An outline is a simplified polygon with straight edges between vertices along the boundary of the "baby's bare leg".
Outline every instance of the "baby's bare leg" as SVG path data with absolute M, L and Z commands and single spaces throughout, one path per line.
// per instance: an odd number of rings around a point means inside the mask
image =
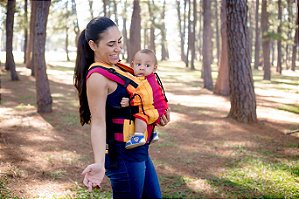
M 143 135 L 146 130 L 147 126 L 146 122 L 138 118 L 135 118 L 135 132 L 142 133 Z

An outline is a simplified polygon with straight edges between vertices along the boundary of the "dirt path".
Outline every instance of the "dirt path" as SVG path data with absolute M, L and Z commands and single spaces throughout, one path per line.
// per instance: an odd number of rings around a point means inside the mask
M 201 84 L 194 75 L 182 68 L 169 67 L 160 69 L 160 75 L 165 85 L 172 112 L 171 117 L 171 122 L 167 127 L 159 128 L 160 134 L 160 142 L 152 146 L 151 152 L 161 178 L 162 188 L 168 193 L 177 191 L 176 186 L 172 187 L 168 184 L 179 180 L 181 176 L 187 176 L 191 182 L 180 185 L 180 189 L 185 189 L 196 194 L 209 197 L 219 197 L 224 196 L 208 183 L 207 179 L 217 178 L 230 163 L 244 156 L 244 151 L 253 155 L 264 157 L 264 151 L 270 151 L 276 154 L 280 154 L 285 158 L 299 158 L 299 152 L 298 147 L 289 148 L 290 145 L 299 145 L 299 138 L 295 134 L 291 136 L 285 134 L 288 130 L 299 129 L 299 118 L 297 114 L 276 109 L 277 104 L 286 99 L 293 104 L 298 103 L 298 95 L 289 95 L 288 99 L 284 93 L 271 98 L 272 94 L 268 92 L 257 91 L 258 114 L 259 122 L 253 125 L 241 124 L 226 118 L 230 105 L 228 98 L 214 95 L 210 92 L 197 86 Z M 37 114 L 34 106 L 35 98 L 35 88 L 34 79 L 28 75 L 29 70 L 19 67 L 21 82 L 11 82 L 7 73 L 1 74 L 1 79 L 0 132 L 0 178 L 14 194 L 26 198 L 43 197 L 48 198 L 70 194 L 77 188 L 77 184 L 81 185 L 82 178 L 80 174 L 85 165 L 91 161 L 92 153 L 90 145 L 89 126 L 82 128 L 79 124 L 77 113 L 77 100 L 72 83 L 72 70 L 66 70 L 63 74 L 56 70 L 52 70 L 50 65 L 49 76 L 54 103 L 53 107 L 54 111 L 50 114 Z M 106 179 L 102 189 L 110 189 Z

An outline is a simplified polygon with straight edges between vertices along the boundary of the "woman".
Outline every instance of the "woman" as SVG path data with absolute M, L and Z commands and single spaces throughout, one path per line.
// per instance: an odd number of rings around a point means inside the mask
M 119 106 L 119 103 L 123 97 L 128 97 L 125 87 L 115 82 L 96 72 L 88 71 L 89 66 L 95 62 L 118 69 L 119 55 L 122 48 L 122 36 L 115 23 L 107 17 L 100 17 L 92 20 L 88 23 L 86 29 L 82 31 L 78 41 L 77 57 L 76 62 L 74 78 L 75 86 L 77 89 L 80 102 L 80 119 L 82 125 L 91 123 L 91 141 L 94 154 L 94 163 L 87 166 L 82 173 L 85 176 L 83 182 L 90 192 L 94 187 L 100 186 L 106 172 L 106 174 L 110 180 L 114 198 L 162 198 L 157 175 L 154 167 L 148 153 L 149 143 L 139 147 L 129 150 L 125 150 L 125 142 L 121 142 L 116 140 L 111 140 L 111 117 L 106 116 L 111 113 L 110 108 L 115 106 Z M 166 117 L 164 114 L 160 119 L 161 126 L 168 124 L 169 112 Z M 108 140 L 109 146 L 109 153 L 105 155 L 106 147 L 106 140 Z M 126 111 L 116 112 L 126 117 Z

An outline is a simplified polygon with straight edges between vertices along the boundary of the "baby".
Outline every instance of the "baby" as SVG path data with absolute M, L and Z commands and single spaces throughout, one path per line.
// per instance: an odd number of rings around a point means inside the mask
M 126 144 L 126 148 L 129 149 L 137 147 L 145 144 L 146 142 L 144 134 L 147 128 L 147 124 L 158 123 L 160 117 L 165 114 L 168 107 L 167 100 L 164 94 L 163 89 L 159 83 L 154 72 L 156 71 L 157 67 L 157 59 L 153 51 L 148 49 L 144 49 L 137 52 L 134 57 L 131 66 L 134 71 L 134 75 L 140 80 L 141 84 L 145 84 L 145 87 L 151 88 L 142 93 L 138 93 L 138 91 L 128 98 L 123 98 L 121 101 L 121 106 L 124 107 L 128 106 L 130 104 L 139 106 L 140 113 L 134 114 L 135 122 L 135 133 Z M 153 132 L 152 142 L 159 140 L 157 132 Z M 137 98 L 135 103 L 135 98 Z

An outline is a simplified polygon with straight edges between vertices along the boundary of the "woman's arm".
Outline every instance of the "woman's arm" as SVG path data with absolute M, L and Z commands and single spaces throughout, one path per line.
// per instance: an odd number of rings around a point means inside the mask
M 104 169 L 105 161 L 106 139 L 106 126 L 105 111 L 106 101 L 108 93 L 108 80 L 100 74 L 95 73 L 91 75 L 87 81 L 87 94 L 89 107 L 91 114 L 91 140 L 94 156 L 94 163 L 86 167 L 82 174 L 85 175 L 83 182 L 88 188 L 89 191 L 91 191 L 93 187 L 99 186 L 104 177 L 105 173 L 105 167 Z

